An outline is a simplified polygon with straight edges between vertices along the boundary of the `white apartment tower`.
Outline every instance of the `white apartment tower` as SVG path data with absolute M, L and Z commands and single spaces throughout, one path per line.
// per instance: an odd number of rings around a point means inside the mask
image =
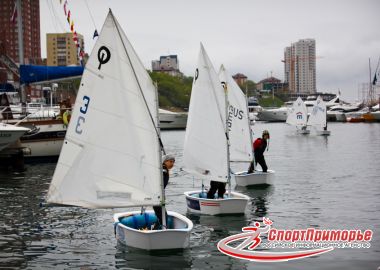
M 316 47 L 314 39 L 302 39 L 297 42 L 292 43 L 290 47 L 286 47 L 284 51 L 284 62 L 285 80 L 289 85 L 289 91 L 296 94 L 312 94 L 316 92 Z

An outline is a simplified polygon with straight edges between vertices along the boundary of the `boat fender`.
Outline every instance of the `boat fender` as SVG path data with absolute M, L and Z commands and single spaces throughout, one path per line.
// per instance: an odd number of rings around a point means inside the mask
M 207 193 L 206 192 L 203 192 L 199 193 L 199 198 L 207 198 Z
M 167 228 L 169 229 L 173 229 L 174 227 L 174 218 L 171 216 L 167 216 Z
M 71 112 L 68 110 L 66 110 L 63 114 L 62 118 L 64 125 L 68 126 L 71 116 Z
M 126 217 L 122 217 L 119 222 L 126 226 L 131 228 L 138 229 L 146 227 L 150 228 L 153 223 L 157 222 L 157 218 L 155 214 L 145 213 L 143 215 L 139 214 Z

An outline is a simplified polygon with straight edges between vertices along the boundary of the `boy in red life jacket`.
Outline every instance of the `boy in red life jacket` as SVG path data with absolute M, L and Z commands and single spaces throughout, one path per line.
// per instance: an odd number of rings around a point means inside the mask
M 267 141 L 270 137 L 268 130 L 264 130 L 262 134 L 262 138 L 257 138 L 254 142 L 253 144 L 255 161 L 256 166 L 258 162 L 262 168 L 263 172 L 267 172 L 268 168 L 265 161 L 264 154 L 265 150 L 267 147 Z M 247 173 L 253 173 L 254 169 L 254 165 L 252 161 Z

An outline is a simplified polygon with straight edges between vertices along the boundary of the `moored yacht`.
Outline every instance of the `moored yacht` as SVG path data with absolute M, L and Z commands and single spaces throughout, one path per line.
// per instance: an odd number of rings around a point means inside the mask
M 259 104 L 257 98 L 255 97 L 249 97 L 247 100 L 248 111 L 249 115 L 250 124 L 253 124 L 257 119 L 258 121 L 258 113 L 262 111 L 263 109 Z
M 4 123 L 0 123 L 0 151 L 4 149 L 11 144 L 17 141 L 22 135 L 28 131 L 29 131 L 29 129 L 22 127 L 17 126 Z
M 177 129 L 184 129 L 186 128 L 187 118 L 187 113 L 185 112 L 172 112 L 167 110 L 161 109 L 159 109 L 159 113 L 160 127 L 162 130 Z
M 343 104 L 344 103 L 336 105 L 330 107 L 330 108 L 327 112 L 327 120 L 330 121 L 345 122 L 346 120 L 346 113 L 350 113 L 359 111 L 361 107 L 361 104 L 347 104 L 349 103 Z
M 285 122 L 287 118 L 288 114 L 289 111 L 293 103 L 294 102 L 285 102 L 285 103 L 282 107 L 276 108 L 271 108 L 267 109 L 263 108 L 260 112 L 259 111 L 257 116 L 258 120 L 262 121 L 275 122 Z

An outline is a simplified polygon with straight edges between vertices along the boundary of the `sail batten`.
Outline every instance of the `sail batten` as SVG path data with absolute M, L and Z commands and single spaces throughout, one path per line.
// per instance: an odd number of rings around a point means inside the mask
M 108 15 L 85 68 L 65 140 L 47 197 L 49 203 L 65 204 L 93 208 L 103 208 L 128 207 L 159 204 L 162 196 L 160 179 L 162 174 L 156 126 L 157 106 L 155 94 L 156 90 L 145 68 L 116 20 L 110 11 Z

